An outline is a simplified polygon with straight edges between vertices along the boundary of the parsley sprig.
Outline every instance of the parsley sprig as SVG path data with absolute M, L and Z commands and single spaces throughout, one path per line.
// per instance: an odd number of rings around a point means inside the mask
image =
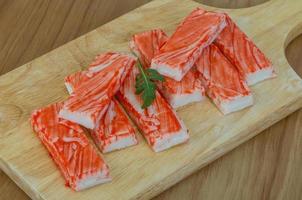
M 163 82 L 165 78 L 154 69 L 149 69 L 151 68 L 145 69 L 143 67 L 138 57 L 137 66 L 139 68 L 140 72 L 136 77 L 136 81 L 135 85 L 136 91 L 135 93 L 142 96 L 143 102 L 142 109 L 146 108 L 151 105 L 154 100 L 156 97 L 156 81 L 160 81 Z

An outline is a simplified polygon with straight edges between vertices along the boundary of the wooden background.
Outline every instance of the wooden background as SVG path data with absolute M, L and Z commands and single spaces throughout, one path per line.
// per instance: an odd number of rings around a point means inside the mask
M 302 199 L 302 109 L 293 114 L 211 164 L 158 196 L 156 200 L 208 199 L 291 199 Z M 28 0 L 0 0 L 0 74 L 5 73 L 95 28 L 151 0 Z M 22 200 L 29 199 L 4 173 L 0 171 L 0 199 Z M 289 62 L 302 77 L 302 35 L 291 42 L 286 51 Z M 267 0 L 199 0 L 209 5 L 232 8 L 252 6 Z

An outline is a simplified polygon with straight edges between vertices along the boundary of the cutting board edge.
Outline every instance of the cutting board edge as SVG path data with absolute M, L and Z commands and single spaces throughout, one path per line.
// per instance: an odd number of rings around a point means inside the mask
M 35 189 L 31 184 L 27 182 L 25 178 L 21 178 L 23 177 L 18 173 L 19 172 L 7 164 L 9 162 L 5 162 L 0 156 L 0 169 L 3 170 L 4 173 L 20 188 L 32 199 L 37 200 L 44 200 L 39 192 L 35 190 Z

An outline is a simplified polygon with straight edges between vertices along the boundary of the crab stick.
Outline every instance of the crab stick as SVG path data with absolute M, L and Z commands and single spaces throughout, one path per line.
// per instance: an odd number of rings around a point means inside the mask
M 110 181 L 111 179 L 109 175 L 109 168 L 101 156 L 100 156 L 89 142 L 86 136 L 80 126 L 69 121 L 59 119 L 58 113 L 62 106 L 62 103 L 56 103 L 35 111 L 32 113 L 31 120 L 32 127 L 37 134 L 41 141 L 47 149 L 55 163 L 57 164 L 66 181 L 66 185 L 77 191 Z
M 187 130 L 182 121 L 178 118 L 176 114 L 170 106 L 162 96 L 156 91 L 156 97 L 152 104 L 148 108 L 144 109 L 141 108 L 142 102 L 141 97 L 135 94 L 135 78 L 138 73 L 138 68 L 133 68 L 120 90 L 117 94 L 118 99 L 125 109 L 129 115 L 133 120 L 136 124 L 145 138 L 147 142 L 150 146 L 155 152 L 159 152 L 169 148 L 178 144 L 186 142 L 189 138 Z
M 174 33 L 162 47 L 160 48 L 160 52 L 152 59 L 151 68 L 158 70 L 158 72 L 179 82 L 185 75 L 191 69 L 198 58 L 202 54 L 202 50 L 213 42 L 226 25 L 225 19 L 224 15 L 220 13 L 210 12 L 204 10 L 200 8 L 197 8 L 188 15 L 180 25 L 179 25 Z
M 217 46 L 212 44 L 204 50 L 201 56 L 195 64 L 201 75 L 200 77 L 202 81 L 206 88 L 207 95 L 208 95 L 223 114 L 226 114 L 237 111 L 252 105 L 253 101 L 252 95 L 250 90 L 246 84 L 245 80 L 240 75 L 238 71 L 234 65 L 224 56 Z
M 89 70 L 86 75 L 91 77 L 89 80 L 82 83 L 79 83 L 80 85 L 68 98 L 64 103 L 63 108 L 60 110 L 59 115 L 62 118 L 79 124 L 87 128 L 92 129 L 98 127 L 98 124 L 105 113 L 110 103 L 112 98 L 119 89 L 124 80 L 128 73 L 136 63 L 136 58 L 130 55 L 123 54 L 119 53 L 110 53 L 112 52 L 98 55 L 94 62 L 90 65 Z
M 138 143 L 133 126 L 125 113 L 115 98 L 114 97 L 111 101 L 107 110 L 103 117 L 100 120 L 97 127 L 90 131 L 91 135 L 92 135 L 95 142 L 99 148 L 103 153 L 112 152 L 112 151 L 122 149 L 134 145 Z M 87 71 L 83 71 L 70 75 L 65 78 L 65 84 L 68 91 L 71 94 L 82 84 L 90 79 L 89 72 L 89 67 Z
M 226 27 L 215 40 L 215 43 L 220 49 L 223 53 L 237 68 L 240 73 L 247 81 L 248 85 L 252 85 L 264 80 L 275 77 L 276 75 L 272 66 L 271 62 L 257 46 L 249 39 L 245 33 L 241 31 L 238 27 L 227 14 L 225 14 L 226 18 L 227 25 Z

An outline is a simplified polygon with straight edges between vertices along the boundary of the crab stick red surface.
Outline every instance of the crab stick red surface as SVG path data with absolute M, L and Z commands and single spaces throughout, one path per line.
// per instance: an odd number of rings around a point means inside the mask
M 151 68 L 158 70 L 158 72 L 177 81 L 181 80 L 193 66 L 196 61 L 201 54 L 203 49 L 212 43 L 223 29 L 226 25 L 225 16 L 220 13 L 206 11 L 200 8 L 197 8 L 188 15 L 180 25 L 179 25 L 174 33 L 168 40 L 160 49 L 160 53 L 158 54 L 152 59 Z
M 252 85 L 264 80 L 275 77 L 276 76 L 271 62 L 257 46 L 249 39 L 245 33 L 241 31 L 238 27 L 227 14 L 225 14 L 226 18 L 227 25 L 224 29 L 215 40 L 215 43 L 220 49 L 223 53 L 237 68 L 240 73 L 247 81 L 248 85 Z
M 195 64 L 201 75 L 200 77 L 203 83 L 206 87 L 206 92 L 222 113 L 226 114 L 237 111 L 252 105 L 253 101 L 252 95 L 243 77 L 240 76 L 240 74 L 234 65 L 225 57 L 217 46 L 213 44 L 206 48 L 201 56 Z
M 183 123 L 178 117 L 171 107 L 166 101 L 160 94 L 161 93 L 156 92 L 156 97 L 152 104 L 148 108 L 144 109 L 141 108 L 142 102 L 141 97 L 135 94 L 135 78 L 138 72 L 138 68 L 133 68 L 129 76 L 125 81 L 119 92 L 117 94 L 118 99 L 121 103 L 127 112 L 136 124 L 152 149 L 156 152 L 162 151 L 178 144 L 186 142 L 189 138 L 187 130 Z
M 59 168 L 66 181 L 66 185 L 77 191 L 110 181 L 111 179 L 109 175 L 109 169 L 102 157 L 100 156 L 89 142 L 86 136 L 80 126 L 69 121 L 60 119 L 59 120 L 58 113 L 62 106 L 62 103 L 56 103 L 41 109 L 36 110 L 32 113 L 31 120 L 31 124 L 41 141 L 47 149 L 52 158 Z
M 138 143 L 135 133 L 134 127 L 120 105 L 114 97 L 110 103 L 106 112 L 99 122 L 97 127 L 89 132 L 93 137 L 95 142 L 99 148 L 103 153 L 112 152 L 112 151 L 122 149 L 134 145 Z M 70 94 L 86 81 L 88 81 L 91 77 L 89 71 L 89 67 L 87 71 L 78 72 L 74 74 L 70 75 L 65 78 L 65 84 Z
M 80 83 L 80 85 L 69 97 L 64 103 L 63 108 L 60 110 L 59 115 L 60 117 L 71 121 L 79 124 L 87 128 L 92 129 L 96 128 L 101 119 L 104 115 L 110 103 L 112 98 L 119 89 L 124 80 L 128 73 L 136 63 L 136 58 L 130 55 L 118 53 L 111 53 L 100 54 L 95 60 L 89 67 L 89 71 L 86 75 L 92 77 L 83 83 Z M 78 74 L 81 76 L 81 73 Z

